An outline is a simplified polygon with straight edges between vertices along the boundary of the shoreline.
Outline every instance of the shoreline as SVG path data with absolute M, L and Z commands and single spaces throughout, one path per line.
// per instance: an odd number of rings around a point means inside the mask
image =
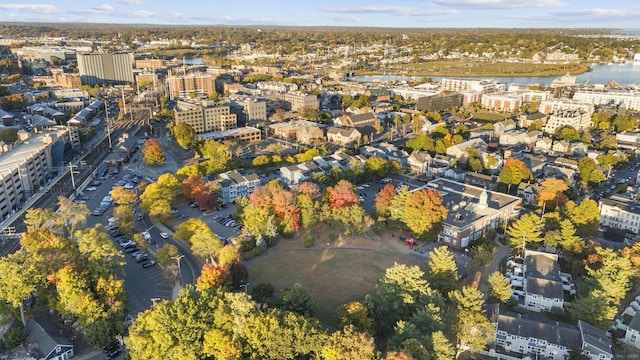
M 591 66 L 584 64 L 579 64 L 579 68 L 570 70 L 566 70 L 562 69 L 545 71 L 516 73 L 510 72 L 506 73 L 502 72 L 492 72 L 476 73 L 478 72 L 459 74 L 455 72 L 451 73 L 445 72 L 420 72 L 400 71 L 396 73 L 387 74 L 387 72 L 381 71 L 359 71 L 355 72 L 355 76 L 382 76 L 387 75 L 403 77 L 442 77 L 465 78 L 500 77 L 507 78 L 530 77 L 548 77 L 568 75 L 580 75 L 592 71 Z

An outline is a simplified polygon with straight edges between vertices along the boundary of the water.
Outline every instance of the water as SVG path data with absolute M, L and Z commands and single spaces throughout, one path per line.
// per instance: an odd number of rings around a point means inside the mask
M 630 64 L 596 64 L 590 65 L 592 70 L 576 76 L 576 84 L 583 84 L 588 81 L 588 85 L 599 84 L 605 84 L 612 80 L 622 85 L 640 85 L 640 64 Z M 490 77 L 484 78 L 480 77 L 474 78 L 479 79 L 489 79 L 508 84 L 512 83 L 524 85 L 530 85 L 543 83 L 548 86 L 552 81 L 561 76 L 543 76 L 541 77 Z M 413 77 L 394 76 L 386 75 L 375 75 L 373 76 L 357 76 L 350 78 L 355 81 L 371 82 L 378 81 L 410 81 L 414 79 Z M 430 77 L 435 81 L 439 81 L 444 77 Z

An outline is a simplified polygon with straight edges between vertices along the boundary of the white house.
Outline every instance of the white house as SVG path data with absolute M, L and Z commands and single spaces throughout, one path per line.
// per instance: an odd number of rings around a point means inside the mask
M 625 336 L 623 340 L 626 343 L 639 349 L 640 349 L 640 312 L 636 312 L 628 326 Z
M 429 153 L 425 151 L 413 151 L 411 155 L 407 158 L 407 162 L 412 172 L 419 174 L 426 174 L 429 165 L 433 160 Z

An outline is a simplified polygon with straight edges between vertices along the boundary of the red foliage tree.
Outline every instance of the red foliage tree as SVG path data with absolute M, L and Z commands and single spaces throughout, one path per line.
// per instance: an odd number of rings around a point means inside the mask
M 388 216 L 392 200 L 397 196 L 397 192 L 394 185 L 390 184 L 386 184 L 379 192 L 376 197 L 375 204 L 375 208 L 378 216 Z
M 197 174 L 191 174 L 182 182 L 184 195 L 189 199 L 193 200 L 198 199 L 199 195 L 205 190 L 205 184 L 204 180 L 201 175 Z
M 310 182 L 304 182 L 299 185 L 297 189 L 298 193 L 307 195 L 312 199 L 316 199 L 320 197 L 320 189 L 318 185 L 314 183 Z
M 228 268 L 223 266 L 216 266 L 212 264 L 204 264 L 201 271 L 201 275 L 197 278 L 196 282 L 196 286 L 198 290 L 202 291 L 211 288 L 218 288 L 224 286 L 229 286 L 231 282 L 230 272 Z
M 217 204 L 217 195 L 208 191 L 202 191 L 198 196 L 196 201 L 200 209 L 205 210 L 211 210 L 215 208 Z
M 346 180 L 342 180 L 337 183 L 335 187 L 330 187 L 326 189 L 330 197 L 330 204 L 331 208 L 336 208 L 341 209 L 350 207 L 359 202 L 359 198 L 358 194 L 354 191 L 354 187 L 352 183 Z

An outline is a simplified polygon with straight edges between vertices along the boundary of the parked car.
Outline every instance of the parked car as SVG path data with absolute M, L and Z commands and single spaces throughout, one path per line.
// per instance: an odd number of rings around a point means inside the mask
M 135 243 L 134 245 L 130 247 L 126 247 L 125 249 L 125 253 L 132 253 L 136 251 L 139 251 L 137 247 L 135 247 Z
M 120 348 L 120 344 L 118 340 L 113 340 L 112 342 L 108 344 L 103 347 L 103 351 L 106 353 L 110 353 Z
M 164 232 L 162 232 L 158 235 L 164 239 L 167 239 L 169 237 L 168 233 Z
M 142 264 L 143 268 L 148 268 L 153 266 L 157 264 L 156 263 L 154 260 L 151 260 Z
M 111 352 L 107 355 L 106 359 L 109 360 L 113 359 L 120 355 L 121 355 L 122 351 L 119 348 Z
M 144 253 L 139 256 L 135 258 L 136 262 L 140 263 L 148 259 L 149 258 L 148 254 Z
M 89 191 L 96 191 L 97 189 L 96 187 L 92 186 L 88 187 L 84 190 Z

